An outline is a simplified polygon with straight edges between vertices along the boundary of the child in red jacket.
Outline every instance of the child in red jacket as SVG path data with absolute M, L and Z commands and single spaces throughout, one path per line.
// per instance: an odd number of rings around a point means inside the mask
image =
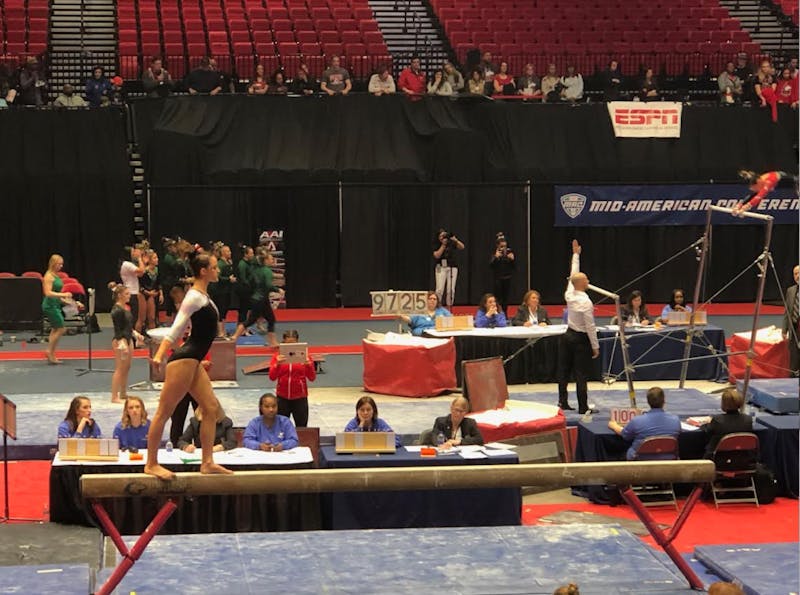
M 284 363 L 286 357 L 276 352 L 270 363 L 269 374 L 270 380 L 277 381 L 276 392 L 278 399 L 278 414 L 288 417 L 292 415 L 296 427 L 307 427 L 309 413 L 307 381 L 315 381 L 316 373 L 314 365 L 310 358 L 303 364 Z M 295 330 L 288 330 L 283 335 L 282 343 L 295 343 L 299 341 L 299 333 Z

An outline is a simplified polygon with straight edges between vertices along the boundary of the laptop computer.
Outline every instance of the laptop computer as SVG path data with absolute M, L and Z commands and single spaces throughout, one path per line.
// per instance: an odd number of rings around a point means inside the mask
M 279 354 L 284 356 L 286 359 L 285 363 L 294 364 L 303 364 L 307 362 L 308 356 L 308 343 L 281 343 L 279 346 Z
M 394 454 L 396 451 L 394 432 L 340 432 L 336 434 L 335 451 L 338 454 Z
M 667 317 L 666 324 L 670 326 L 674 326 L 689 325 L 691 313 L 687 311 L 678 311 L 676 312 L 669 312 Z M 694 325 L 707 325 L 707 311 L 703 310 L 699 310 L 694 313 Z

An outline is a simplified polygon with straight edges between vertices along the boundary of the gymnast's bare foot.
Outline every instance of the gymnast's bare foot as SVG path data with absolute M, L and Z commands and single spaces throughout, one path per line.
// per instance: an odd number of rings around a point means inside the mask
M 169 481 L 175 479 L 176 475 L 175 473 L 158 464 L 153 465 L 145 465 L 144 469 L 144 473 L 155 476 L 164 481 Z
M 213 463 L 205 463 L 201 464 L 200 469 L 200 474 L 232 474 L 234 472 L 218 464 L 211 462 Z

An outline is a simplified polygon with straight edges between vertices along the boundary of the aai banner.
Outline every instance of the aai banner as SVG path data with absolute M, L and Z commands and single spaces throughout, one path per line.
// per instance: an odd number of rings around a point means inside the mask
M 705 225 L 707 210 L 710 205 L 730 208 L 749 196 L 747 186 L 737 184 L 701 184 L 697 185 L 632 185 L 610 186 L 555 186 L 555 226 L 650 226 Z M 793 188 L 778 188 L 760 203 L 753 212 L 772 215 L 776 224 L 798 224 L 798 196 Z M 712 224 L 753 224 L 753 220 L 739 218 L 723 213 L 713 213 Z

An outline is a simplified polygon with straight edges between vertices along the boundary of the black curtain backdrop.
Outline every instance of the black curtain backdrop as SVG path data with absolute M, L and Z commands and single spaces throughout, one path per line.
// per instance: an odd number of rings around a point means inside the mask
M 523 264 L 528 248 L 532 259 L 532 286 L 540 290 L 546 302 L 561 302 L 571 239 L 576 236 L 586 247 L 583 264 L 596 284 L 615 290 L 697 239 L 703 229 L 681 227 L 553 228 L 553 183 L 676 183 L 734 181 L 738 169 L 797 171 L 797 113 L 783 108 L 775 125 L 766 110 L 709 106 L 684 106 L 681 139 L 615 139 L 605 104 L 573 107 L 502 102 L 355 95 L 330 98 L 252 97 L 243 96 L 183 97 L 137 102 L 133 109 L 139 144 L 144 153 L 148 180 L 157 187 L 167 185 L 287 186 L 284 206 L 273 206 L 274 190 L 240 191 L 204 201 L 200 213 L 213 210 L 206 222 L 187 220 L 185 209 L 167 206 L 163 189 L 153 215 L 155 228 L 196 238 L 240 239 L 285 212 L 289 268 L 298 258 L 307 288 L 295 286 L 298 301 L 289 305 L 329 305 L 335 297 L 335 279 L 340 278 L 342 305 L 367 305 L 369 290 L 422 288 L 432 286 L 432 236 L 440 225 L 453 231 L 468 244 L 460 266 L 457 302 L 476 304 L 481 294 L 492 288 L 488 260 L 495 232 L 505 231 Z M 716 227 L 706 295 L 716 291 L 759 253 L 763 227 Z M 674 287 L 693 288 L 697 262 L 691 252 L 635 285 L 652 301 L 665 301 Z M 776 226 L 773 243 L 776 266 L 785 286 L 798 253 L 797 226 Z M 718 297 L 717 301 L 752 301 L 755 294 L 756 275 L 749 273 Z M 521 183 L 532 180 L 531 247 L 524 245 L 528 205 L 519 188 L 468 184 Z M 303 245 L 305 258 L 288 253 L 300 224 L 314 231 L 312 243 Z M 518 268 L 514 292 L 525 290 L 525 268 Z M 342 181 L 342 232 L 339 236 L 338 183 Z M 777 289 L 770 278 L 766 298 L 777 299 Z M 418 186 L 418 182 L 464 186 Z
M 2 204 L 4 242 L 8 248 L 1 270 L 19 274 L 28 270 L 45 271 L 50 254 L 59 252 L 65 259 L 64 270 L 82 281 L 85 287 L 97 287 L 98 309 L 110 309 L 111 297 L 105 289 L 107 283 L 118 278 L 117 257 L 121 247 L 133 241 L 133 198 L 130 169 L 128 163 L 124 113 L 116 110 L 16 110 L 0 110 L 0 174 L 3 190 L 0 200 Z

